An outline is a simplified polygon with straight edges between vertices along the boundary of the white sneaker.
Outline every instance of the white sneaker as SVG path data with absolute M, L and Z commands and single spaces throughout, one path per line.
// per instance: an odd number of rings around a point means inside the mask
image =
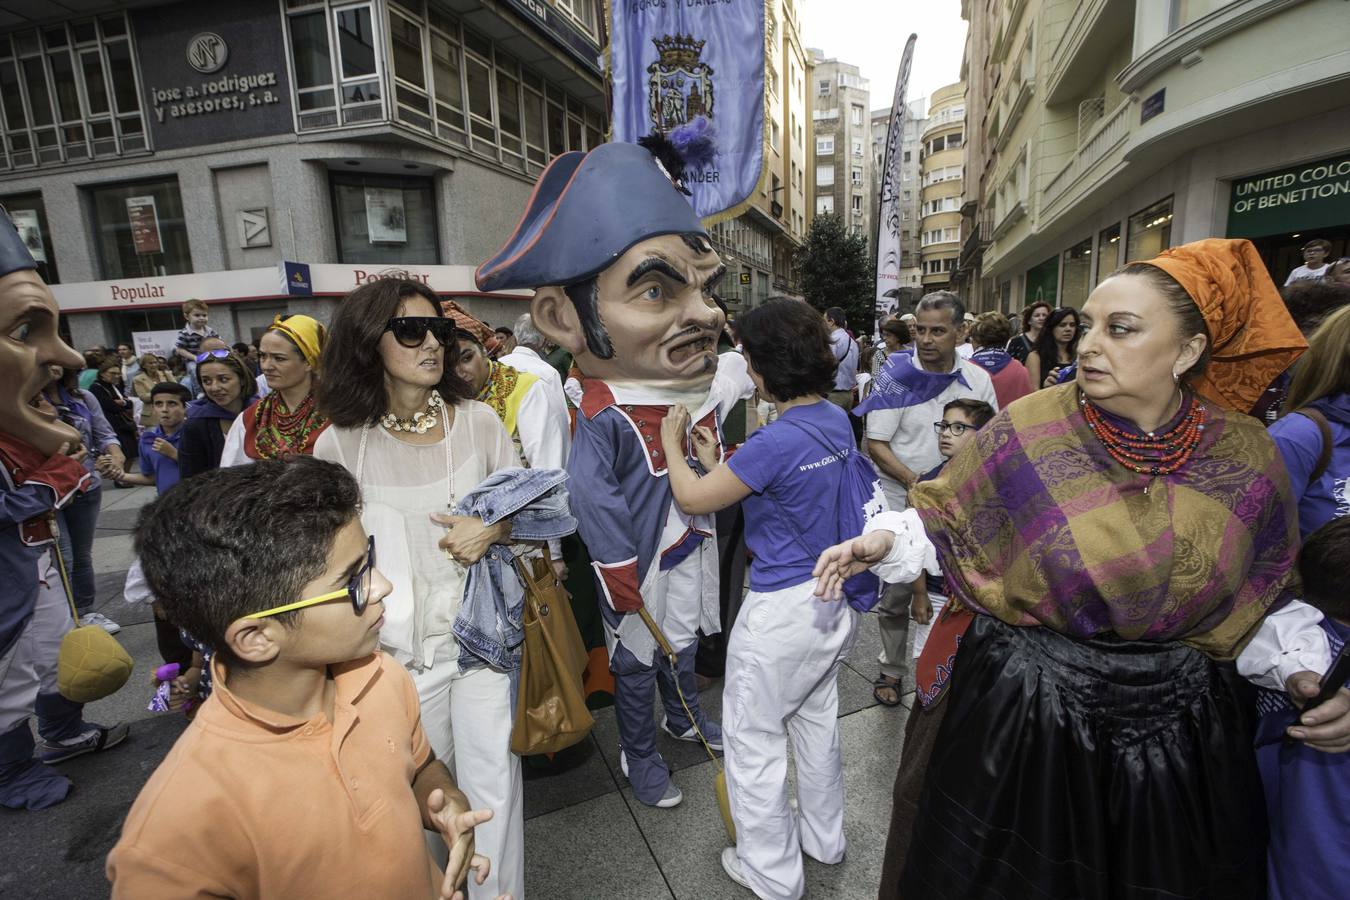
M 120 632 L 121 626 L 103 614 L 96 612 L 92 612 L 84 615 L 80 622 L 80 626 L 90 626 L 92 625 L 100 627 L 108 633 L 113 634 Z
M 742 870 L 735 846 L 725 847 L 721 854 L 720 859 L 723 870 L 734 882 L 747 889 L 752 889 Z
M 682 734 L 675 733 L 669 726 L 668 719 L 663 717 L 661 725 L 662 730 L 676 740 L 699 744 L 701 747 L 703 742 L 700 738 L 696 729 L 692 726 Z M 722 736 L 720 729 L 710 722 L 710 727 L 704 731 L 704 737 L 707 741 L 709 747 L 716 752 L 723 752 Z
M 683 798 L 682 792 L 672 781 L 668 781 L 667 788 L 662 797 L 654 803 L 647 804 L 639 799 L 643 804 L 665 809 L 672 808 L 680 804 Z M 621 749 L 620 756 L 620 765 L 622 773 L 626 779 L 629 774 L 625 753 Z

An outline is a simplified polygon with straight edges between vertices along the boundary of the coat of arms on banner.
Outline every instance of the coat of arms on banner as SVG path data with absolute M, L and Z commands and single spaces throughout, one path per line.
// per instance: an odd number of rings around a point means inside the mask
M 705 40 L 697 40 L 691 35 L 667 35 L 652 39 L 659 53 L 659 59 L 648 66 L 649 80 L 649 109 L 652 126 L 663 132 L 668 132 L 700 116 L 713 119 L 714 97 L 713 69 L 700 59 L 705 44 Z

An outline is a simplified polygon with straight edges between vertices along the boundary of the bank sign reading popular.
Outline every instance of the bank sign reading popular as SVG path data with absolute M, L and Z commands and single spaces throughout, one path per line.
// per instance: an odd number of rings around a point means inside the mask
M 1234 180 L 1230 194 L 1227 237 L 1249 238 L 1350 224 L 1350 154 Z

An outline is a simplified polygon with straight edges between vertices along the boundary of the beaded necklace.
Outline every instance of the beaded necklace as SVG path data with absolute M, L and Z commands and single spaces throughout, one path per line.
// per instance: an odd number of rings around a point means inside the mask
M 433 389 L 428 397 L 426 410 L 414 413 L 410 419 L 402 419 L 389 412 L 380 417 L 380 424 L 388 430 L 398 432 L 411 432 L 419 434 L 424 434 L 434 426 L 437 420 L 437 412 L 442 406 L 443 401 L 437 390 Z
M 1108 421 L 1096 406 L 1080 394 L 1080 405 L 1089 427 L 1111 457 L 1127 469 L 1137 473 L 1152 476 L 1169 475 L 1178 470 L 1188 462 L 1203 436 L 1207 414 L 1205 407 L 1191 396 L 1183 395 L 1182 405 L 1186 408 L 1180 420 L 1167 432 L 1160 434 L 1153 432 L 1138 434 L 1127 432 Z

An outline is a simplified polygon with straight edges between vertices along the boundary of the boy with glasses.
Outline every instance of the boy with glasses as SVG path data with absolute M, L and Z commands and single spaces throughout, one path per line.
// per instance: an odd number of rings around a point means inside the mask
M 932 423 L 937 436 L 942 463 L 919 477 L 918 481 L 926 481 L 938 477 L 945 465 L 973 439 L 977 431 L 994 417 L 995 411 L 987 402 L 970 399 L 956 399 L 944 405 L 942 420 Z M 917 660 L 925 644 L 932 625 L 946 604 L 946 588 L 941 571 L 921 573 L 911 586 L 912 592 L 910 612 L 915 625 L 913 629 L 913 657 Z
M 138 796 L 106 865 L 114 898 L 371 896 L 451 898 L 472 867 L 483 881 L 489 861 L 473 853 L 473 827 L 491 818 L 491 810 L 472 811 L 443 764 L 434 758 L 421 727 L 417 694 L 405 671 L 376 650 L 389 583 L 375 567 L 375 544 L 359 524 L 359 486 L 342 467 L 307 457 L 209 471 L 179 484 L 142 512 L 135 541 L 149 585 L 173 622 L 213 647 L 214 692 Z M 428 854 L 421 829 L 438 829 L 451 850 L 444 876 Z

